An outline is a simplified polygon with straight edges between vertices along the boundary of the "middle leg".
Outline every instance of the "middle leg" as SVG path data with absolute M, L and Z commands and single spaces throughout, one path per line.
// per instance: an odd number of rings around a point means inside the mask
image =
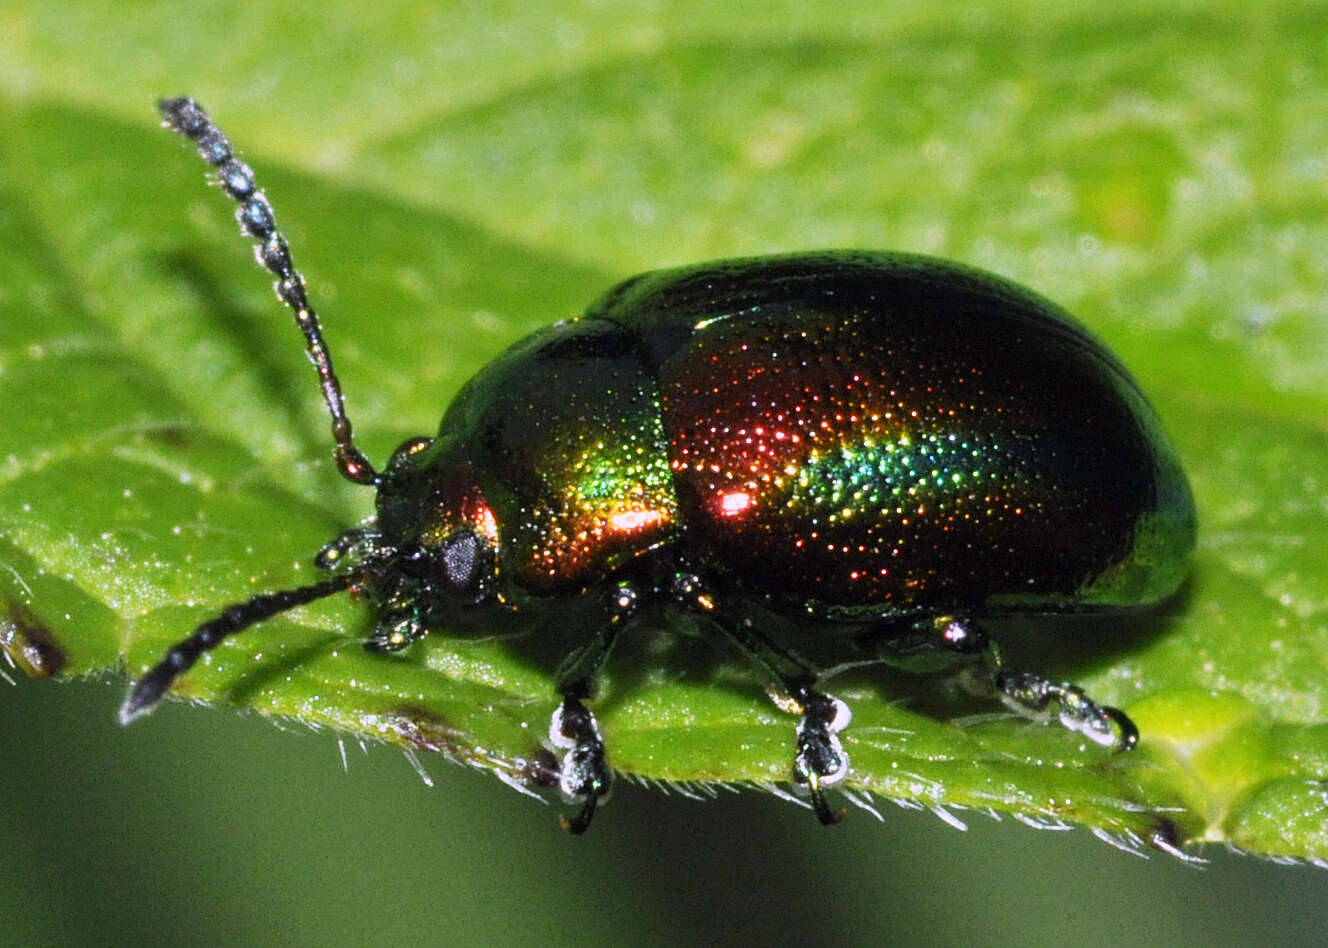
M 813 809 L 822 825 L 839 822 L 844 812 L 832 810 L 825 797 L 826 788 L 842 781 L 849 772 L 849 760 L 838 735 L 848 724 L 851 716 L 847 704 L 817 689 L 818 672 L 776 644 L 760 631 L 752 617 L 721 612 L 716 606 L 716 598 L 706 590 L 698 577 L 683 574 L 675 582 L 675 597 L 683 605 L 717 625 L 778 684 L 779 688 L 801 709 L 802 716 L 796 730 L 794 760 L 792 770 L 794 783 L 808 787 Z

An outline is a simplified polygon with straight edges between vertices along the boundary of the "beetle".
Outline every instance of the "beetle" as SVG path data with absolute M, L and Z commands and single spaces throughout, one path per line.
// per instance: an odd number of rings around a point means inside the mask
M 1076 320 L 1046 300 L 1002 278 L 940 260 L 913 255 L 839 251 L 725 261 L 639 275 L 613 288 L 584 313 L 522 339 L 475 375 L 447 408 L 436 436 L 408 439 L 378 472 L 357 447 L 322 328 L 268 202 L 225 136 L 193 99 L 173 97 L 159 103 L 167 126 L 193 140 L 238 208 L 236 216 L 302 331 L 330 413 L 337 465 L 345 479 L 376 489 L 376 518 L 333 539 L 314 560 L 327 579 L 233 604 L 176 645 L 135 683 L 120 713 L 126 723 L 154 708 L 180 675 L 224 639 L 288 609 L 346 590 L 364 595 L 378 610 L 369 651 L 403 650 L 436 628 L 522 614 L 538 626 L 586 627 L 557 673 L 550 739 L 561 751 L 560 788 L 581 807 L 563 826 L 584 833 L 611 781 L 605 742 L 590 707 L 596 675 L 619 634 L 634 626 L 687 624 L 726 637 L 759 666 L 799 712 L 790 773 L 824 824 L 839 820 L 825 793 L 850 772 L 840 735 L 850 710 L 818 686 L 818 671 L 783 644 L 847 635 L 867 636 L 886 660 L 910 669 L 950 665 L 1006 704 L 1029 715 L 1054 709 L 1062 724 L 1116 750 L 1133 748 L 1139 733 L 1124 711 L 1096 703 L 1077 686 L 1005 667 L 984 623 L 1003 616 L 1132 611 L 1156 605 L 1179 588 L 1194 541 L 1195 515 L 1187 478 L 1155 412 L 1122 364 Z

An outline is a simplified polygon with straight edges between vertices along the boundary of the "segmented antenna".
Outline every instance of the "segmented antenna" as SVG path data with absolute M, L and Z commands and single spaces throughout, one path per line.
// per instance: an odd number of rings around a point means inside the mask
M 343 574 L 312 585 L 279 592 L 258 595 L 244 602 L 227 607 L 219 616 L 199 626 L 190 637 L 174 645 L 160 662 L 135 683 L 120 712 L 120 723 L 127 724 L 136 718 L 151 711 L 161 700 L 173 682 L 191 668 L 205 652 L 212 650 L 224 639 L 268 618 L 297 607 L 345 590 L 364 577 L 361 572 Z
M 278 296 L 293 312 L 297 325 L 305 337 L 307 352 L 318 373 L 324 398 L 332 419 L 332 432 L 336 445 L 336 460 L 342 475 L 357 484 L 376 485 L 377 475 L 370 463 L 353 442 L 352 425 L 346 413 L 342 391 L 323 337 L 319 320 L 306 295 L 304 278 L 294 267 L 287 242 L 277 230 L 273 211 L 262 191 L 257 189 L 251 169 L 235 157 L 227 138 L 191 97 L 162 99 L 159 107 L 168 127 L 194 141 L 202 158 L 217 169 L 219 183 L 227 195 L 240 205 L 235 214 L 244 233 L 256 239 L 255 254 L 260 263 L 278 278 L 275 287 Z

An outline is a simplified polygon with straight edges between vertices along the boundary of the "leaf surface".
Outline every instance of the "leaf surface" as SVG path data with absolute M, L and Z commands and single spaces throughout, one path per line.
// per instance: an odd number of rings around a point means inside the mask
M 233 57 L 278 51 L 197 50 L 158 43 L 152 93 L 196 92 L 256 169 L 322 312 L 364 449 L 379 461 L 404 437 L 432 432 L 449 398 L 472 373 L 526 331 L 576 313 L 615 280 L 642 269 L 717 257 L 845 245 L 937 253 L 1012 276 L 1064 304 L 1108 340 L 1149 392 L 1180 447 L 1199 500 L 1201 536 L 1192 580 L 1181 599 L 1156 617 L 1062 634 L 1012 629 L 1011 663 L 1071 679 L 1133 716 L 1145 738 L 1137 753 L 1114 756 L 1072 737 L 940 695 L 935 683 L 869 668 L 832 681 L 855 715 L 846 737 L 856 789 L 925 806 L 988 808 L 1163 844 L 1220 841 L 1272 856 L 1328 859 L 1328 474 L 1328 171 L 1328 124 L 1321 120 L 1328 46 L 1312 5 L 1269 4 L 1230 15 L 1023 8 L 954 25 L 906 15 L 891 22 L 798 20 L 764 31 L 721 11 L 635 32 L 613 18 L 560 48 L 532 25 L 500 38 L 465 20 L 445 48 L 414 48 L 408 14 L 318 13 L 326 31 L 388 31 L 406 71 L 429 68 L 455 82 L 405 82 L 371 48 L 344 69 L 306 70 L 277 96 L 226 84 Z M 125 663 L 137 675 L 201 620 L 254 593 L 311 582 L 318 546 L 372 512 L 372 497 L 335 476 L 320 404 L 290 319 L 277 307 L 192 151 L 157 128 L 141 78 L 105 80 L 95 58 L 127 55 L 125 28 L 81 62 L 61 45 L 72 32 L 36 25 L 19 38 L 0 78 L 0 400 L 7 428 L 0 468 L 0 643 L 30 674 L 86 675 Z M 178 684 L 177 693 L 431 750 L 514 776 L 529 775 L 553 706 L 552 671 L 571 642 L 438 634 L 397 657 L 368 656 L 358 646 L 373 617 L 344 597 L 294 611 L 228 642 Z M 616 769 L 644 778 L 695 784 L 786 781 L 794 720 L 767 701 L 764 681 L 721 645 L 667 634 L 625 642 L 607 669 L 597 709 Z M 81 28 L 139 13 L 86 7 Z

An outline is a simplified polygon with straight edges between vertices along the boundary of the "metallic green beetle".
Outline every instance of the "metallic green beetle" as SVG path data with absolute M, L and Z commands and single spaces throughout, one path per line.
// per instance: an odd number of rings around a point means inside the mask
M 333 576 L 311 586 L 254 597 L 200 627 L 137 682 L 121 714 L 127 721 L 153 708 L 177 677 L 225 637 L 289 608 L 350 588 L 364 593 L 379 609 L 371 651 L 402 649 L 437 627 L 521 617 L 537 626 L 585 629 L 559 673 L 550 741 L 562 751 L 559 785 L 582 809 L 563 825 L 584 832 L 611 780 L 605 745 L 589 707 L 596 674 L 621 630 L 640 623 L 689 624 L 727 636 L 756 661 L 801 710 L 791 769 L 823 823 L 837 820 L 824 791 L 850 771 L 838 734 L 850 720 L 847 706 L 817 688 L 817 671 L 787 649 L 829 635 L 871 637 L 885 659 L 910 667 L 954 662 L 1007 703 L 1028 713 L 1056 706 L 1061 722 L 1103 744 L 1128 750 L 1139 735 L 1122 711 L 1094 703 L 1078 687 L 1004 668 L 981 623 L 999 616 L 1134 610 L 1156 604 L 1179 588 L 1194 541 L 1194 509 L 1186 477 L 1154 411 L 1120 362 L 1081 325 L 1049 302 L 1002 279 L 943 261 L 900 254 L 832 252 L 722 262 L 641 275 L 614 288 L 582 316 L 523 339 L 475 375 L 447 410 L 436 437 L 409 439 L 378 474 L 356 447 L 322 332 L 268 203 L 222 134 L 191 99 L 171 99 L 161 105 L 171 127 L 192 138 L 240 209 L 237 215 L 305 334 L 331 416 L 343 476 L 377 490 L 377 520 L 334 539 L 316 561 Z

